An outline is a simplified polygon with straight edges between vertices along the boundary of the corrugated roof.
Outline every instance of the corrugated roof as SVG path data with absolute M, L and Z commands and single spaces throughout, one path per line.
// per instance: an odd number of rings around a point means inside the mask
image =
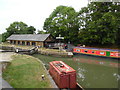
M 45 41 L 50 34 L 15 34 L 11 35 L 11 36 L 6 39 L 8 40 L 20 40 L 33 41 Z

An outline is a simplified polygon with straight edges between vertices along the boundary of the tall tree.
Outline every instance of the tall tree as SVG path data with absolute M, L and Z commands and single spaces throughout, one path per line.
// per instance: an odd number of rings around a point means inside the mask
M 78 13 L 71 7 L 63 6 L 58 6 L 51 14 L 49 17 L 49 18 L 46 19 L 44 23 L 44 27 L 43 27 L 46 32 L 48 32 L 52 34 L 52 35 L 56 37 L 57 35 L 58 37 L 60 33 L 62 37 L 63 35 L 67 43 L 67 41 L 70 41 L 75 43 L 77 40 L 77 38 L 73 38 L 73 37 L 77 37 L 78 35 L 78 30 L 79 32 L 78 27 L 77 18 L 76 18 Z
M 120 20 L 119 13 L 120 15 L 119 11 L 120 9 L 119 3 L 105 2 L 93 2 L 89 4 L 88 7 L 87 7 L 83 9 L 79 13 L 79 17 L 81 17 L 83 23 L 82 22 L 83 27 L 80 30 L 80 38 L 82 43 L 89 45 L 112 45 L 116 44 L 116 39 L 117 41 L 118 37 L 117 33 L 119 29 L 119 26 L 118 21 Z M 82 16 L 82 15 L 86 15 L 83 17 Z
M 28 25 L 22 22 L 14 22 L 11 24 L 10 25 L 7 29 L 6 27 L 7 32 L 3 33 L 2 36 L 2 40 L 3 42 L 6 41 L 6 37 L 7 39 L 10 35 L 15 34 L 31 34 L 35 33 L 36 29 L 32 26 L 27 27 L 29 26 Z
M 38 34 L 45 34 L 47 33 L 43 30 L 38 30 Z
M 22 22 L 12 22 L 14 23 L 10 24 L 11 25 L 7 28 L 6 29 L 8 33 L 13 34 L 32 34 L 37 30 L 32 26 L 28 27 L 28 25 Z
M 5 42 L 6 40 L 10 35 L 8 32 L 4 32 L 3 34 L 2 32 L 2 42 Z
M 25 34 L 34 34 L 36 30 L 33 26 L 29 26 L 26 30 Z
M 28 26 L 26 26 L 28 25 L 22 22 L 12 22 L 14 23 L 10 24 L 11 25 L 7 28 L 6 29 L 8 33 L 13 34 L 20 34 L 25 32 Z

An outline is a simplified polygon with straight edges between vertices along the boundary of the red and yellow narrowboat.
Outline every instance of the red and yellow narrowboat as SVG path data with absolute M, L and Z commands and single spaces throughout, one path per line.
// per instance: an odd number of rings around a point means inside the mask
M 73 53 L 78 53 L 85 54 L 98 56 L 109 57 L 116 58 L 120 58 L 120 50 L 106 49 L 92 48 L 80 47 L 76 47 L 74 48 L 73 49 Z

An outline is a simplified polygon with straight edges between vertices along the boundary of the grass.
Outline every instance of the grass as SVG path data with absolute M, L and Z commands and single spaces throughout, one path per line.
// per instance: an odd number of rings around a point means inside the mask
M 47 74 L 44 68 L 43 69 L 43 65 L 38 61 L 37 60 L 37 59 L 31 56 L 25 55 L 15 55 L 11 58 L 13 58 L 11 65 L 9 66 L 8 67 L 3 73 L 3 77 L 12 87 L 17 88 L 50 88 L 52 87 L 49 80 L 47 76 Z M 42 80 L 41 75 L 44 74 L 45 76 L 45 80 Z

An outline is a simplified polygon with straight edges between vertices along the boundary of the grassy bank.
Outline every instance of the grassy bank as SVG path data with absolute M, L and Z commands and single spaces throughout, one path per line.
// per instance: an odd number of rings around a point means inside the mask
M 17 88 L 50 88 L 52 87 L 48 78 L 45 70 L 44 69 L 42 64 L 38 61 L 37 60 L 37 59 L 31 56 L 23 55 L 15 55 L 11 58 L 13 58 L 12 63 L 5 71 L 4 73 L 3 71 L 3 77 L 12 87 Z M 41 75 L 44 74 L 45 76 L 45 80 L 42 80 Z

